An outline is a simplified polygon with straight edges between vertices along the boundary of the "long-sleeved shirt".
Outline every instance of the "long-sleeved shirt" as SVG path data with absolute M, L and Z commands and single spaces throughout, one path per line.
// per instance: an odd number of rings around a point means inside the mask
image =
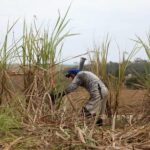
M 102 87 L 106 88 L 106 87 L 102 81 L 93 73 L 88 71 L 80 71 L 75 77 L 68 87 L 67 87 L 65 91 L 67 92 L 65 93 L 69 93 L 73 91 L 79 86 L 84 87 L 91 95 L 94 92 L 95 88 L 96 85 L 99 84 L 100 88 L 104 88 Z

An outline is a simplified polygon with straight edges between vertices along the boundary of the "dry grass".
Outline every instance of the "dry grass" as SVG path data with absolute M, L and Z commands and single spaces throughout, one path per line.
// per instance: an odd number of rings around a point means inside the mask
M 127 150 L 140 149 L 150 149 L 150 121 L 148 117 L 149 112 L 144 109 L 147 104 L 150 100 L 148 95 L 145 90 L 130 90 L 123 88 L 120 97 L 120 102 L 119 113 L 116 117 L 116 121 L 114 121 L 112 126 L 108 125 L 104 125 L 103 127 L 93 126 L 94 118 L 86 119 L 82 114 L 81 116 L 80 111 L 89 96 L 87 92 L 84 89 L 80 88 L 76 91 L 64 97 L 60 106 L 58 108 L 58 105 L 54 106 L 51 104 L 50 97 L 46 97 L 47 89 L 44 89 L 43 82 L 43 76 L 42 72 L 37 72 L 33 77 L 33 81 L 30 85 L 28 89 L 25 93 L 21 90 L 19 95 L 17 92 L 19 88 L 18 84 L 23 83 L 23 77 L 18 80 L 18 76 L 14 75 L 11 78 L 15 84 L 13 84 L 15 91 L 14 95 L 16 98 L 16 100 L 14 99 L 8 108 L 13 108 L 11 114 L 19 116 L 19 125 L 13 126 L 9 126 L 4 130 L 0 130 L 0 148 L 6 150 L 42 150 L 79 150 L 83 149 L 88 150 L 101 150 L 105 149 L 108 150 L 117 149 L 121 150 L 123 149 Z M 28 107 L 26 107 L 26 98 L 29 98 L 29 102 Z M 6 119 L 11 123 L 11 119 L 10 121 L 6 114 Z M 135 114 L 139 113 L 141 116 Z M 8 105 L 2 105 L 5 107 Z M 138 105 L 138 109 L 136 109 Z
M 0 145 L 5 149 L 61 149 L 67 149 L 65 150 L 73 149 L 77 150 L 82 149 L 90 149 L 88 150 L 95 149 L 143 149 L 150 148 L 150 140 L 149 142 L 150 134 L 149 136 L 150 128 L 150 124 L 139 126 L 129 126 L 124 129 L 116 129 L 114 133 L 109 127 L 105 127 L 101 128 L 99 127 L 95 127 L 93 137 L 90 137 L 90 124 L 84 125 L 83 121 L 73 121 L 73 115 L 69 116 L 66 116 L 62 123 L 62 121 L 58 115 L 55 120 L 51 120 L 44 122 L 36 123 L 36 125 L 32 126 L 25 124 L 19 129 L 12 129 L 9 133 L 1 135 L 1 140 Z M 112 140 L 112 136 L 115 136 L 114 140 Z M 62 114 L 57 114 L 60 115 Z
M 95 126 L 92 130 L 93 122 L 94 118 L 87 119 L 79 113 L 82 105 L 83 105 L 88 97 L 88 94 L 82 89 L 80 89 L 75 92 L 63 98 L 63 102 L 58 110 L 53 105 L 53 109 L 49 109 L 46 114 L 40 114 L 36 113 L 41 107 L 37 106 L 37 109 L 31 113 L 29 110 L 31 119 L 30 122 L 28 116 L 23 115 L 23 119 L 20 126 L 15 128 L 11 127 L 6 131 L 0 131 L 0 136 L 1 138 L 0 143 L 1 149 L 8 150 L 26 150 L 24 149 L 33 150 L 49 150 L 47 149 L 56 150 L 71 150 L 69 149 L 78 150 L 84 149 L 87 150 L 101 150 L 105 149 L 108 150 L 117 149 L 121 150 L 123 149 L 127 150 L 140 149 L 150 149 L 150 124 L 149 120 L 143 121 L 138 118 L 134 116 L 130 118 L 127 114 L 122 117 L 117 117 L 115 124 L 115 127 L 112 131 L 112 126 L 108 126 L 106 125 L 102 127 Z M 130 99 L 134 100 L 136 94 Z M 124 98 L 126 96 L 124 92 Z M 45 102 L 43 105 L 47 105 Z M 136 109 L 134 112 L 136 113 Z

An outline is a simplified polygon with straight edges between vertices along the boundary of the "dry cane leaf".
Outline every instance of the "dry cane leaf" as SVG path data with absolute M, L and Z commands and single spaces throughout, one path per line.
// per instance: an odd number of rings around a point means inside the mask
M 76 127 L 76 129 L 78 133 L 79 139 L 80 139 L 82 143 L 86 143 L 84 138 L 82 130 L 78 127 Z
M 12 146 L 18 143 L 23 137 L 20 137 L 18 138 L 12 142 L 6 147 L 2 150 L 10 150 Z
M 71 137 L 70 136 L 60 125 L 60 129 L 67 137 L 67 139 Z
M 56 135 L 62 139 L 64 140 L 68 140 L 66 138 L 61 135 L 61 134 L 56 131 Z

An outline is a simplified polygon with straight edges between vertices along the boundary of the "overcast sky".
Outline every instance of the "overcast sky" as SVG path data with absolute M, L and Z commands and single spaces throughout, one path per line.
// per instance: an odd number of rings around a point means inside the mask
M 72 0 L 74 1 L 68 0 L 0 0 L 0 31 L 2 34 L 5 29 L 6 31 L 6 27 L 8 20 L 14 21 L 18 18 L 26 18 L 28 22 L 32 22 L 34 14 L 36 16 L 39 23 L 48 22 L 54 22 L 58 14 L 58 10 L 60 10 L 61 14 L 64 14 L 68 7 L 71 2 L 72 2 L 71 8 L 68 16 L 71 20 L 68 27 L 74 33 L 80 33 L 80 35 L 72 37 L 66 41 L 64 46 L 63 53 L 63 57 L 67 57 L 77 55 L 85 52 L 93 46 L 94 41 L 99 44 L 101 43 L 105 36 L 109 33 L 112 40 L 109 55 L 109 60 L 115 61 L 118 60 L 118 50 L 116 44 L 117 43 L 122 51 L 123 50 L 130 51 L 134 45 L 134 42 L 129 39 L 135 39 L 135 34 L 145 38 L 150 26 L 150 0 Z M 145 57 L 144 52 L 140 52 L 137 56 Z M 19 25 L 17 30 L 19 33 Z M 17 23 L 21 26 L 21 24 Z

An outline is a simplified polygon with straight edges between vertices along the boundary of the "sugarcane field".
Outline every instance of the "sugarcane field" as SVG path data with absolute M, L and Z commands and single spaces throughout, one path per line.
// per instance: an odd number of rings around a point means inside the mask
M 82 43 L 86 48 L 82 51 L 77 52 L 76 49 L 79 45 L 70 43 L 69 50 L 65 53 L 65 44 L 69 44 L 69 40 L 75 39 L 80 42 L 82 36 L 78 30 L 78 22 L 82 23 L 87 19 L 91 20 L 90 16 L 94 15 L 94 11 L 82 20 L 79 19 L 75 24 L 75 29 L 69 27 L 73 17 L 71 15 L 76 7 L 76 2 L 67 3 L 64 14 L 58 11 L 54 17 L 53 23 L 39 23 L 38 15 L 33 17 L 31 23 L 26 16 L 26 12 L 24 18 L 10 19 L 4 29 L 5 33 L 0 35 L 0 150 L 150 150 L 150 33 L 142 35 L 133 33 L 131 37 L 131 47 L 127 52 L 123 46 L 120 48 L 111 34 L 106 34 L 98 44 L 95 41 L 91 47 L 88 44 Z M 83 1 L 81 6 L 85 8 L 93 8 L 98 11 L 101 7 L 89 1 L 87 2 Z M 42 10 L 44 11 L 53 2 L 45 3 Z M 138 7 L 147 8 L 150 6 L 139 3 Z M 118 5 L 111 2 L 110 10 L 113 5 L 116 11 Z M 90 32 L 85 29 L 91 30 L 93 29 L 85 25 L 83 31 Z M 103 6 L 106 2 L 93 0 Z M 118 50 L 114 50 L 113 45 L 117 45 Z M 28 5 L 28 9 L 33 8 L 32 4 Z M 37 5 L 33 6 L 38 8 L 38 4 L 43 5 L 37 1 Z M 18 11 L 21 5 L 18 0 Z M 22 1 L 25 7 L 28 2 Z M 109 7 L 102 10 L 103 14 Z M 117 56 L 117 60 L 110 59 Z M 0 32 L 3 28 L 0 24 Z M 119 28 L 114 28 L 119 32 Z M 1 13 L 0 18 L 2 23 Z M 143 28 L 142 33 L 145 33 Z M 10 1 L 10 5 L 13 6 Z

